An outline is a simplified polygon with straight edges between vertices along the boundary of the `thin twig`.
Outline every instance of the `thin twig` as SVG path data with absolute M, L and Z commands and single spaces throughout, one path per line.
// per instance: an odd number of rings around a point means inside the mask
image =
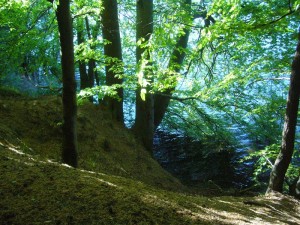
M 262 157 L 266 159 L 266 160 L 272 167 L 273 169 L 274 165 L 269 159 L 270 158 L 267 158 L 263 153 Z
M 164 97 L 168 97 L 168 98 L 182 102 L 188 100 L 196 100 L 199 98 L 193 97 L 179 97 L 166 94 L 162 93 L 156 93 L 154 94 L 159 95 Z
M 255 26 L 254 25 L 252 29 L 261 28 L 266 26 L 271 25 L 277 22 L 290 15 L 294 13 L 295 12 L 297 11 L 293 10 L 290 9 L 289 12 L 283 15 L 276 19 L 263 24 L 260 24 Z

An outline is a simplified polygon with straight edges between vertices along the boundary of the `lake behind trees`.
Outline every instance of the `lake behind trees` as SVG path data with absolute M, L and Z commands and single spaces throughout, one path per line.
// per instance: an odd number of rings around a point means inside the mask
M 180 134 L 169 134 L 163 131 L 157 131 L 154 140 L 154 157 L 161 165 L 165 169 L 179 179 L 185 184 L 195 186 L 208 182 L 212 182 L 223 188 L 230 188 L 243 189 L 248 188 L 254 185 L 253 174 L 254 166 L 256 159 L 242 161 L 248 154 L 255 149 L 261 149 L 264 147 L 256 143 L 249 138 L 247 134 L 243 134 L 238 127 L 233 127 L 232 132 L 236 133 L 237 144 L 233 146 L 221 146 L 217 140 L 212 140 L 208 143 L 203 141 L 194 139 Z M 260 179 L 267 182 L 268 174 L 264 175 Z

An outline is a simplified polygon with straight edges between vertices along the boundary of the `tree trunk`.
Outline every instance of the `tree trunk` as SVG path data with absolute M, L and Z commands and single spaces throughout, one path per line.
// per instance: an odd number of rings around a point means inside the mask
M 88 79 L 89 87 L 94 87 L 95 75 L 96 63 L 94 59 L 89 59 L 88 64 Z M 89 22 L 87 17 L 85 18 L 86 28 L 89 41 L 90 40 L 92 39 L 90 28 Z M 94 47 L 92 46 L 90 46 L 91 50 L 94 50 Z
M 297 178 L 288 183 L 289 189 L 289 190 L 288 194 L 297 198 L 298 200 L 300 197 L 300 176 L 297 177 Z
M 119 29 L 118 10 L 118 5 L 117 0 L 103 0 L 102 2 L 104 9 L 102 12 L 102 28 L 103 38 L 109 41 L 109 44 L 104 45 L 104 53 L 106 57 L 118 59 L 118 63 L 109 59 L 107 60 L 105 68 L 106 74 L 106 85 L 110 86 L 116 84 L 122 84 L 123 80 L 117 77 L 121 73 L 112 68 L 122 62 L 122 53 L 120 33 Z M 120 122 L 124 123 L 123 114 L 123 88 L 118 88 L 117 93 L 119 100 L 115 98 L 109 97 L 105 97 L 105 102 L 112 115 L 112 118 Z
M 147 150 L 152 154 L 153 143 L 154 129 L 154 101 L 153 96 L 150 92 L 150 88 L 149 85 L 144 86 L 139 83 L 136 93 L 136 114 L 135 123 L 133 129 L 136 134 L 141 140 Z M 136 9 L 137 13 L 136 24 L 136 39 L 138 42 L 142 38 L 144 39 L 142 44 L 147 43 L 153 32 L 153 0 L 137 0 Z M 137 46 L 136 51 L 136 60 L 138 65 L 141 65 L 142 55 L 149 49 L 145 48 L 141 48 L 141 46 Z M 142 78 L 151 82 L 151 75 L 149 70 L 144 70 L 144 68 L 140 68 L 144 74 Z M 141 94 L 142 89 L 147 92 L 145 94 L 145 99 L 142 99 Z M 149 53 L 145 55 L 145 60 L 150 60 Z
M 57 18 L 60 37 L 61 50 L 62 54 L 61 60 L 62 68 L 63 90 L 63 132 L 62 161 L 70 166 L 77 167 L 77 139 L 76 122 L 77 116 L 76 93 L 76 86 L 74 64 L 74 51 L 73 42 L 72 21 L 70 13 L 70 4 L 69 0 L 60 0 L 59 5 L 58 3 L 56 14 Z
M 87 74 L 86 67 L 86 63 L 83 61 L 79 60 L 78 64 L 79 64 L 80 82 L 80 90 L 84 89 L 88 87 L 89 87 L 88 75 Z M 77 41 L 78 45 L 83 44 L 85 40 L 84 41 L 83 23 L 83 22 L 81 18 L 79 18 L 77 24 Z
M 185 55 L 184 49 L 186 49 L 190 32 L 190 26 L 185 26 L 187 27 L 183 30 L 184 34 L 180 36 L 170 57 L 168 68 L 176 73 L 180 71 Z M 174 85 L 174 87 L 166 90 L 162 93 L 157 93 L 154 98 L 154 123 L 155 131 L 161 122 L 169 105 L 170 101 L 170 97 L 168 97 L 168 95 L 172 95 L 172 92 L 175 91 L 176 85 Z M 187 9 L 188 13 L 191 13 L 191 0 L 184 0 L 184 5 Z
M 300 176 L 299 176 L 295 186 L 295 192 L 294 196 L 298 199 L 300 199 Z
M 92 31 L 91 34 L 93 39 L 96 40 L 97 40 L 97 39 L 99 32 L 101 24 L 100 19 L 96 21 L 95 27 Z M 96 69 L 96 62 L 94 59 L 95 63 L 95 67 L 94 74 L 97 87 L 98 86 L 100 85 L 100 78 L 99 74 Z
M 185 57 L 185 53 L 184 49 L 186 49 L 190 32 L 190 28 L 188 27 L 183 30 L 184 34 L 184 35 L 180 36 L 172 53 L 169 61 L 169 65 L 168 66 L 169 70 L 172 70 L 177 73 L 181 70 L 181 66 Z M 172 95 L 172 92 L 175 91 L 176 86 L 175 84 L 172 88 L 165 90 L 162 94 L 162 95 L 159 93 L 155 95 L 154 100 L 154 123 L 155 131 L 161 122 L 169 105 L 170 101 L 170 97 L 168 97 L 168 95 Z M 191 0 L 186 0 L 187 4 L 191 5 Z
M 299 103 L 300 87 L 300 32 L 298 35 L 298 42 L 294 59 L 292 63 L 290 82 L 290 86 L 288 96 L 286 110 L 284 126 L 283 130 L 282 139 L 281 149 L 273 167 L 270 177 L 269 185 L 267 191 L 267 193 L 274 191 L 282 192 L 285 174 L 289 165 L 290 164 L 294 149 L 295 133 L 297 121 L 297 116 Z

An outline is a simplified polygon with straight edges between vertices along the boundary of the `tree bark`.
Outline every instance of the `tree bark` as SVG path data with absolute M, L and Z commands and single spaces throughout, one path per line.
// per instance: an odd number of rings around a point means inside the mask
M 115 61 L 107 60 L 105 68 L 106 74 L 106 85 L 110 86 L 116 84 L 123 84 L 123 79 L 116 77 L 121 74 L 112 68 L 122 61 L 122 53 L 120 33 L 119 27 L 118 12 L 118 5 L 117 0 L 103 0 L 102 2 L 104 9 L 102 12 L 102 28 L 103 38 L 109 41 L 109 44 L 104 45 L 104 53 L 106 57 L 118 59 L 117 64 Z M 119 100 L 115 98 L 109 97 L 105 97 L 105 102 L 112 115 L 112 118 L 124 124 L 123 113 L 123 88 L 118 88 L 117 93 Z
M 62 157 L 62 161 L 70 166 L 77 167 L 77 135 L 76 124 L 77 114 L 76 91 L 75 71 L 74 66 L 74 49 L 73 42 L 72 21 L 70 11 L 70 4 L 69 0 L 60 0 L 59 5 L 58 3 L 56 14 L 60 36 L 60 42 L 62 55 L 61 60 L 62 69 L 63 91 L 63 136 Z
M 300 86 L 300 32 L 298 35 L 298 42 L 295 55 L 292 64 L 290 82 L 290 86 L 287 101 L 284 126 L 283 130 L 282 139 L 281 149 L 278 155 L 272 170 L 270 177 L 268 188 L 266 192 L 267 193 L 274 191 L 281 192 L 283 191 L 283 185 L 286 172 L 291 161 L 294 149 L 295 133 L 297 122 L 297 116 L 299 104 Z
M 150 93 L 150 85 L 142 86 L 139 83 L 136 93 L 136 114 L 135 123 L 133 129 L 136 134 L 141 140 L 146 149 L 152 154 L 154 131 L 154 101 L 153 94 Z M 143 39 L 142 45 L 148 42 L 153 32 L 153 0 L 137 0 L 136 9 L 137 13 L 136 22 L 136 41 Z M 141 65 L 142 56 L 144 52 L 150 50 L 144 47 L 137 46 L 136 51 L 136 57 L 137 65 Z M 144 79 L 148 80 L 150 83 L 152 79 L 149 69 L 143 71 L 144 75 Z M 141 94 L 142 88 L 146 91 L 145 95 L 145 99 L 142 99 Z M 150 60 L 149 53 L 145 56 L 145 60 Z

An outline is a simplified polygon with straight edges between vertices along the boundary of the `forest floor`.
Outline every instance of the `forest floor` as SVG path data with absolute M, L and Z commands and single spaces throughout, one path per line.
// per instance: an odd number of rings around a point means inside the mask
M 127 224 L 244 224 L 300 224 L 300 202 L 291 197 L 275 193 L 268 196 L 233 196 L 214 187 L 209 187 L 194 193 L 165 171 L 160 166 L 142 147 L 130 132 L 120 125 L 108 119 L 104 110 L 97 106 L 87 103 L 78 108 L 79 169 L 75 169 L 60 163 L 61 129 L 61 97 L 44 97 L 37 99 L 30 99 L 19 96 L 7 97 L 1 96 L 0 100 L 0 224 L 102 224 L 106 225 Z

